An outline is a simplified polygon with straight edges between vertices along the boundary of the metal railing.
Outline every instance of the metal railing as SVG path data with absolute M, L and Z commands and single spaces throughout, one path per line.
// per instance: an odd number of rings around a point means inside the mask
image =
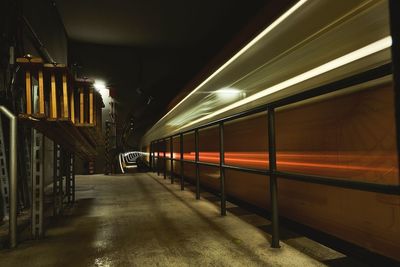
M 0 106 L 0 112 L 4 114 L 9 119 L 10 123 L 10 128 L 9 149 L 10 157 L 9 161 L 10 169 L 10 175 L 9 182 L 10 180 L 9 205 L 10 209 L 9 224 L 10 248 L 15 248 L 17 244 L 17 117 L 4 106 Z
M 170 140 L 170 155 L 168 159 L 171 163 L 171 169 L 170 174 L 172 183 L 174 182 L 173 173 L 173 162 L 180 162 L 180 176 L 181 190 L 184 190 L 184 163 L 190 163 L 195 164 L 196 169 L 195 173 L 196 187 L 196 199 L 199 199 L 200 195 L 199 166 L 208 166 L 220 168 L 220 208 L 222 216 L 226 215 L 225 169 L 227 169 L 264 175 L 270 177 L 271 216 L 272 230 L 272 238 L 271 247 L 275 248 L 279 248 L 279 222 L 277 196 L 278 191 L 277 184 L 277 177 L 305 182 L 373 192 L 388 194 L 400 195 L 400 185 L 388 185 L 354 181 L 331 177 L 310 175 L 281 171 L 277 168 L 276 157 L 275 130 L 275 109 L 284 106 L 326 94 L 345 89 L 351 86 L 367 82 L 392 74 L 392 64 L 386 64 L 370 70 L 321 86 L 312 89 L 244 112 L 213 121 L 186 131 L 152 141 L 150 145 L 150 163 L 153 170 L 156 169 L 158 175 L 160 175 L 160 164 L 159 159 L 164 161 L 163 167 L 164 177 L 165 179 L 167 170 L 166 165 L 166 156 L 167 140 Z M 267 111 L 268 135 L 268 141 L 269 167 L 265 170 L 235 166 L 225 164 L 224 153 L 224 123 L 237 119 Z M 211 127 L 212 126 L 218 126 L 219 130 L 219 164 L 207 162 L 203 162 L 199 160 L 199 130 Z M 184 160 L 183 155 L 184 150 L 183 143 L 184 135 L 190 133 L 195 135 L 195 160 Z M 180 142 L 180 159 L 173 158 L 173 138 L 179 136 Z M 161 151 L 163 155 L 159 155 Z

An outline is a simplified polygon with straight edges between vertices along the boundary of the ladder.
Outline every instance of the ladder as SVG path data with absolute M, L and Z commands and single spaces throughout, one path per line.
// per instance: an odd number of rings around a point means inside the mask
M 9 182 L 6 155 L 5 148 L 5 144 L 3 132 L 3 126 L 1 116 L 0 117 L 0 185 L 1 189 L 0 193 L 2 198 L 2 201 L 4 220 L 8 220 L 9 216 Z
M 44 135 L 40 132 L 35 129 L 32 129 L 32 154 L 31 158 L 32 162 L 32 234 L 35 239 L 43 238 L 43 213 L 44 191 L 44 165 L 43 167 L 44 159 Z

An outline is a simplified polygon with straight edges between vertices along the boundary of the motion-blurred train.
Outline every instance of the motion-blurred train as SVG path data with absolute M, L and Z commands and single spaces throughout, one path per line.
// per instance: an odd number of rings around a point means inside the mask
M 390 28 L 389 5 L 388 0 L 369 0 L 311 1 L 298 1 L 230 59 L 216 70 L 164 116 L 147 132 L 142 141 L 142 150 L 150 153 L 150 142 L 184 132 L 183 140 L 184 160 L 195 160 L 195 133 L 186 131 L 216 120 L 263 105 L 303 93 L 315 88 L 325 88 L 347 82 L 346 88 L 330 92 L 278 107 L 275 114 L 276 128 L 277 170 L 355 182 L 399 187 L 398 153 L 396 139 L 394 82 L 391 71 L 392 55 L 392 40 Z M 400 193 L 379 192 L 289 179 L 278 177 L 278 203 L 280 215 L 385 256 L 400 260 Z M 268 128 L 266 111 L 255 114 L 225 123 L 224 128 L 225 164 L 268 170 Z M 264 209 L 269 210 L 269 177 L 227 169 L 225 181 L 227 195 Z M 219 134 L 217 125 L 199 130 L 199 161 L 219 164 Z M 220 174 L 217 167 L 200 166 L 200 183 L 218 191 Z M 186 162 L 183 167 L 186 179 L 194 181 L 195 173 L 194 164 Z M 178 135 L 173 138 L 173 157 L 180 159 L 180 139 Z M 174 172 L 179 175 L 179 163 L 174 161 Z M 166 144 L 167 158 L 171 154 L 168 138 Z

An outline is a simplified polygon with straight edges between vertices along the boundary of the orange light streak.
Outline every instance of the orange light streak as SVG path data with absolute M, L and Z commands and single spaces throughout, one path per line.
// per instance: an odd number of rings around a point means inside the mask
M 277 161 L 278 169 L 285 170 L 296 170 L 298 171 L 305 170 L 316 173 L 327 171 L 335 171 L 339 172 L 348 171 L 389 173 L 395 170 L 394 164 L 390 166 L 395 157 L 387 153 L 369 155 L 365 155 L 365 153 L 357 152 L 352 153 L 348 152 L 311 152 L 307 153 L 289 152 L 277 152 Z M 268 168 L 268 152 L 225 152 L 225 164 L 236 166 L 244 166 L 255 167 L 260 169 L 264 169 Z M 199 160 L 203 162 L 216 163 L 220 162 L 219 152 L 199 152 Z M 182 154 L 185 160 L 195 160 L 195 151 Z M 173 153 L 173 159 L 180 159 L 180 153 Z M 169 159 L 170 152 L 167 152 L 166 155 Z M 372 162 L 377 166 L 370 166 Z

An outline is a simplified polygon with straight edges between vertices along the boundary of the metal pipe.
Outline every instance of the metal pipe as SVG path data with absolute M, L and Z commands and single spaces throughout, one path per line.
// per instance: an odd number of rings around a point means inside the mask
M 184 152 L 183 147 L 183 134 L 180 134 L 180 176 L 181 190 L 184 190 L 184 169 L 183 152 Z
M 220 162 L 219 166 L 220 170 L 220 182 L 221 204 L 220 202 L 221 208 L 221 216 L 225 216 L 226 214 L 226 204 L 225 185 L 225 170 L 223 167 L 224 163 L 225 165 L 224 148 L 224 125 L 222 121 L 219 125 L 219 135 L 220 155 Z
M 10 158 L 9 162 L 10 166 L 10 191 L 9 195 L 10 199 L 10 214 L 9 223 L 10 245 L 11 248 L 15 248 L 17 245 L 17 185 L 18 187 L 17 180 L 17 117 L 4 106 L 0 106 L 0 110 L 5 116 L 9 118 L 10 122 Z
M 199 167 L 199 163 L 198 165 L 199 159 L 199 132 L 197 128 L 195 131 L 195 157 L 196 167 L 195 165 L 196 171 L 196 199 L 200 199 L 200 184 Z
M 50 54 L 47 49 L 42 42 L 36 33 L 32 26 L 29 22 L 25 16 L 22 16 L 22 21 L 23 21 L 25 26 L 28 30 L 29 31 L 34 42 L 35 42 L 40 54 L 50 63 L 55 63 L 55 61 Z
M 174 181 L 173 174 L 173 137 L 170 137 L 170 169 L 171 167 L 170 173 L 171 183 L 172 185 Z
M 269 159 L 270 181 L 270 197 L 271 213 L 272 233 L 272 237 L 271 248 L 280 248 L 279 241 L 279 224 L 277 196 L 277 178 L 276 173 L 277 169 L 276 158 L 276 153 L 275 130 L 275 112 L 273 108 L 268 110 L 268 130 L 269 152 Z

